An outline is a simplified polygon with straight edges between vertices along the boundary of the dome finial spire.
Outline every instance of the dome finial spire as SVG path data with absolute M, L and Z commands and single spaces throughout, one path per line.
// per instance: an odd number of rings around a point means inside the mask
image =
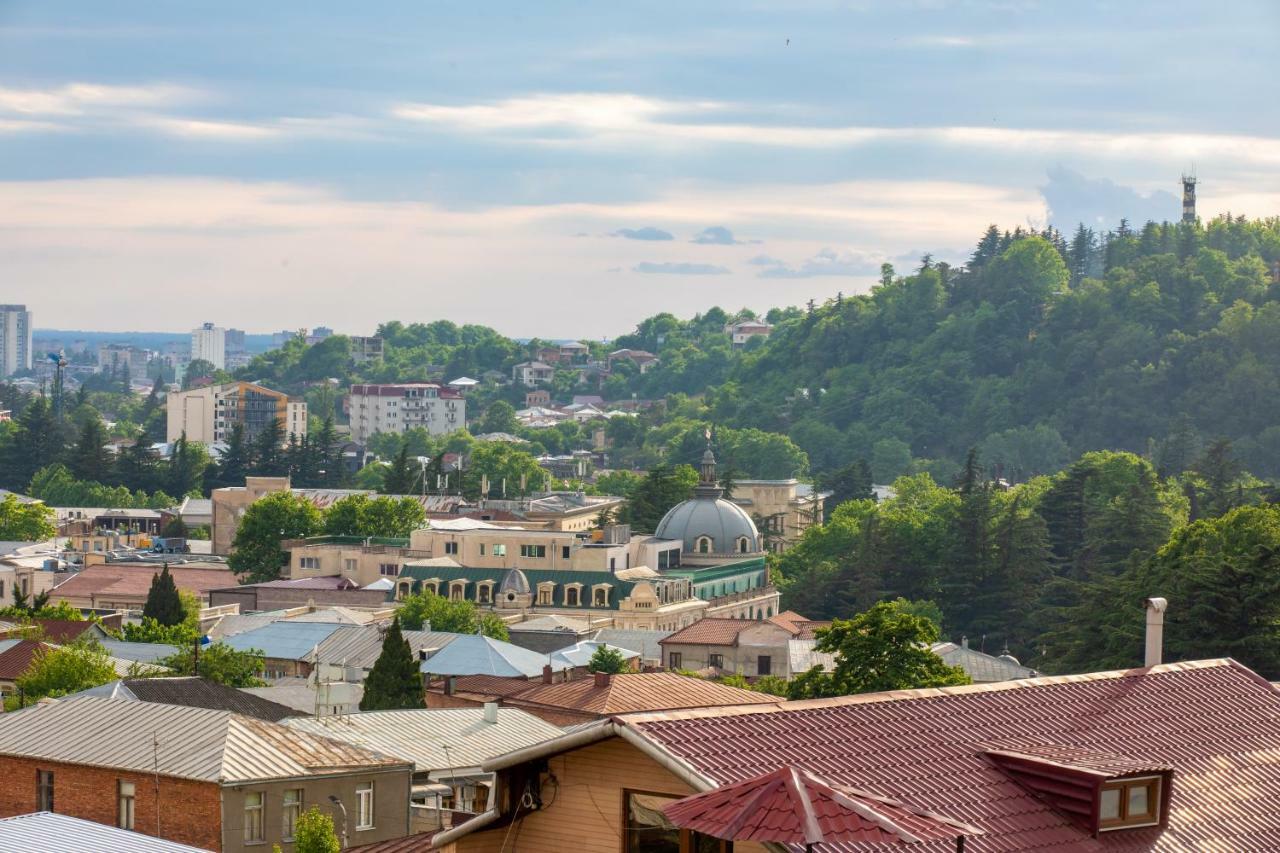
M 706 447 L 703 454 L 700 469 L 700 479 L 699 484 L 695 491 L 696 496 L 717 499 L 721 497 L 722 491 L 719 485 L 716 474 L 716 460 L 712 448 L 712 432 L 709 426 L 703 431 L 706 439 Z

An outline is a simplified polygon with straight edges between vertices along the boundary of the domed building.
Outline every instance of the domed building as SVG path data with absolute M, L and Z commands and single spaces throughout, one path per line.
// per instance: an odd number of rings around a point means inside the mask
M 716 461 L 709 445 L 702 458 L 699 486 L 695 488 L 693 497 L 678 504 L 666 513 L 655 530 L 656 538 L 682 541 L 681 565 L 700 566 L 763 557 L 764 549 L 759 532 L 749 515 L 738 505 L 725 499 L 716 479 Z

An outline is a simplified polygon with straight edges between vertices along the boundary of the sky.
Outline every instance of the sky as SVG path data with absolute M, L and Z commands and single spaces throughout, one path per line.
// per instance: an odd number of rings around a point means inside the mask
M 1200 214 L 1280 215 L 1280 114 L 1274 108 L 1280 76 L 1280 5 L 1275 2 L 936 0 L 635 3 L 251 2 L 0 2 L 0 302 L 26 302 L 38 328 L 180 331 L 208 321 L 258 332 L 325 325 L 350 334 L 371 334 L 383 320 L 479 322 L 512 336 L 601 337 L 626 333 L 642 318 L 665 310 L 686 318 L 713 305 L 760 310 L 868 290 L 886 261 L 908 272 L 922 255 L 962 262 L 988 224 L 1110 228 L 1120 220 L 1177 219 L 1181 173 L 1193 169 L 1200 181 Z

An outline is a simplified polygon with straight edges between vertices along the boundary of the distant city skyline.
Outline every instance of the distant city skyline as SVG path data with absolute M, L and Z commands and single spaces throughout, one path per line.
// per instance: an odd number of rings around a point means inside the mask
M 900 3 L 853 2 L 650 4 L 634 8 L 507 4 L 453 7 L 393 1 L 371 9 L 339 5 L 18 3 L 0 5 L 0 251 L 6 259 L 6 301 L 28 304 L 39 328 L 190 330 L 206 320 L 255 331 L 324 325 L 364 335 L 386 320 L 481 323 L 513 337 L 614 337 L 662 310 L 686 317 L 712 306 L 761 310 L 868 290 L 885 260 L 908 271 L 923 253 L 962 262 L 987 224 L 1111 228 L 1118 220 L 1178 219 L 1180 173 L 1199 173 L 1201 218 L 1228 211 L 1253 217 L 1280 214 L 1280 118 L 1267 108 L 1280 68 L 1273 46 L 1280 8 L 1267 0 L 1222 4 L 922 0 Z

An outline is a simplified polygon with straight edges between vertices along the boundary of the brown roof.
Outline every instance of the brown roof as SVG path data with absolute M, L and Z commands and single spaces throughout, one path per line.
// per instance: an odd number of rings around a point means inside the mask
M 834 786 L 850 786 L 975 825 L 984 832 L 965 847 L 974 851 L 1280 850 L 1280 811 L 1273 806 L 1280 793 L 1280 691 L 1234 660 L 1209 660 L 1122 671 L 780 703 L 756 708 L 688 710 L 623 717 L 619 721 L 718 786 L 746 780 L 784 765 L 798 766 Z M 1167 827 L 1134 828 L 1094 835 L 1075 821 L 1073 813 L 1030 791 L 991 758 L 1026 755 L 1050 766 L 1132 772 L 1134 768 L 1173 768 Z M 882 849 L 856 843 L 823 845 L 825 853 Z M 941 853 L 955 849 L 949 842 L 919 844 L 919 853 Z
M 129 597 L 145 599 L 150 589 L 152 578 L 161 572 L 163 566 L 158 563 L 107 563 L 87 567 L 54 588 L 50 597 L 55 601 L 67 597 L 83 598 L 93 595 L 99 597 Z M 178 589 L 191 592 L 203 598 L 211 590 L 236 585 L 236 576 L 229 568 L 211 565 L 200 566 L 170 565 L 170 573 Z
M 743 630 L 762 623 L 752 620 L 708 617 L 700 620 L 670 635 L 659 641 L 661 645 L 674 644 L 707 645 L 718 645 L 731 646 L 736 645 L 738 636 Z M 786 630 L 791 631 L 784 625 L 779 625 Z
M 33 620 L 48 641 L 57 644 L 63 644 L 72 642 L 87 631 L 91 631 L 95 626 L 94 622 L 82 620 L 37 619 Z
M 436 850 L 431 844 L 432 832 L 427 832 L 346 848 L 349 853 L 432 853 Z
M 514 695 L 526 690 L 534 683 L 525 678 L 488 675 L 472 675 L 455 677 L 454 692 L 487 697 L 504 697 Z M 439 689 L 443 687 L 443 679 L 432 683 L 432 688 Z
M 830 627 L 832 621 L 811 620 L 793 611 L 788 610 L 771 617 L 767 620 L 789 631 L 794 639 L 801 639 L 808 640 L 815 639 L 817 630 Z
M 20 640 L 0 652 L 0 680 L 12 681 L 24 674 L 29 668 L 35 655 L 46 644 L 35 640 Z
M 604 686 L 597 686 L 594 676 L 549 685 L 538 682 L 524 691 L 505 698 L 503 704 L 512 707 L 537 707 L 566 709 L 604 716 L 633 712 L 723 706 L 777 703 L 778 697 L 673 673 L 624 673 L 612 675 Z

